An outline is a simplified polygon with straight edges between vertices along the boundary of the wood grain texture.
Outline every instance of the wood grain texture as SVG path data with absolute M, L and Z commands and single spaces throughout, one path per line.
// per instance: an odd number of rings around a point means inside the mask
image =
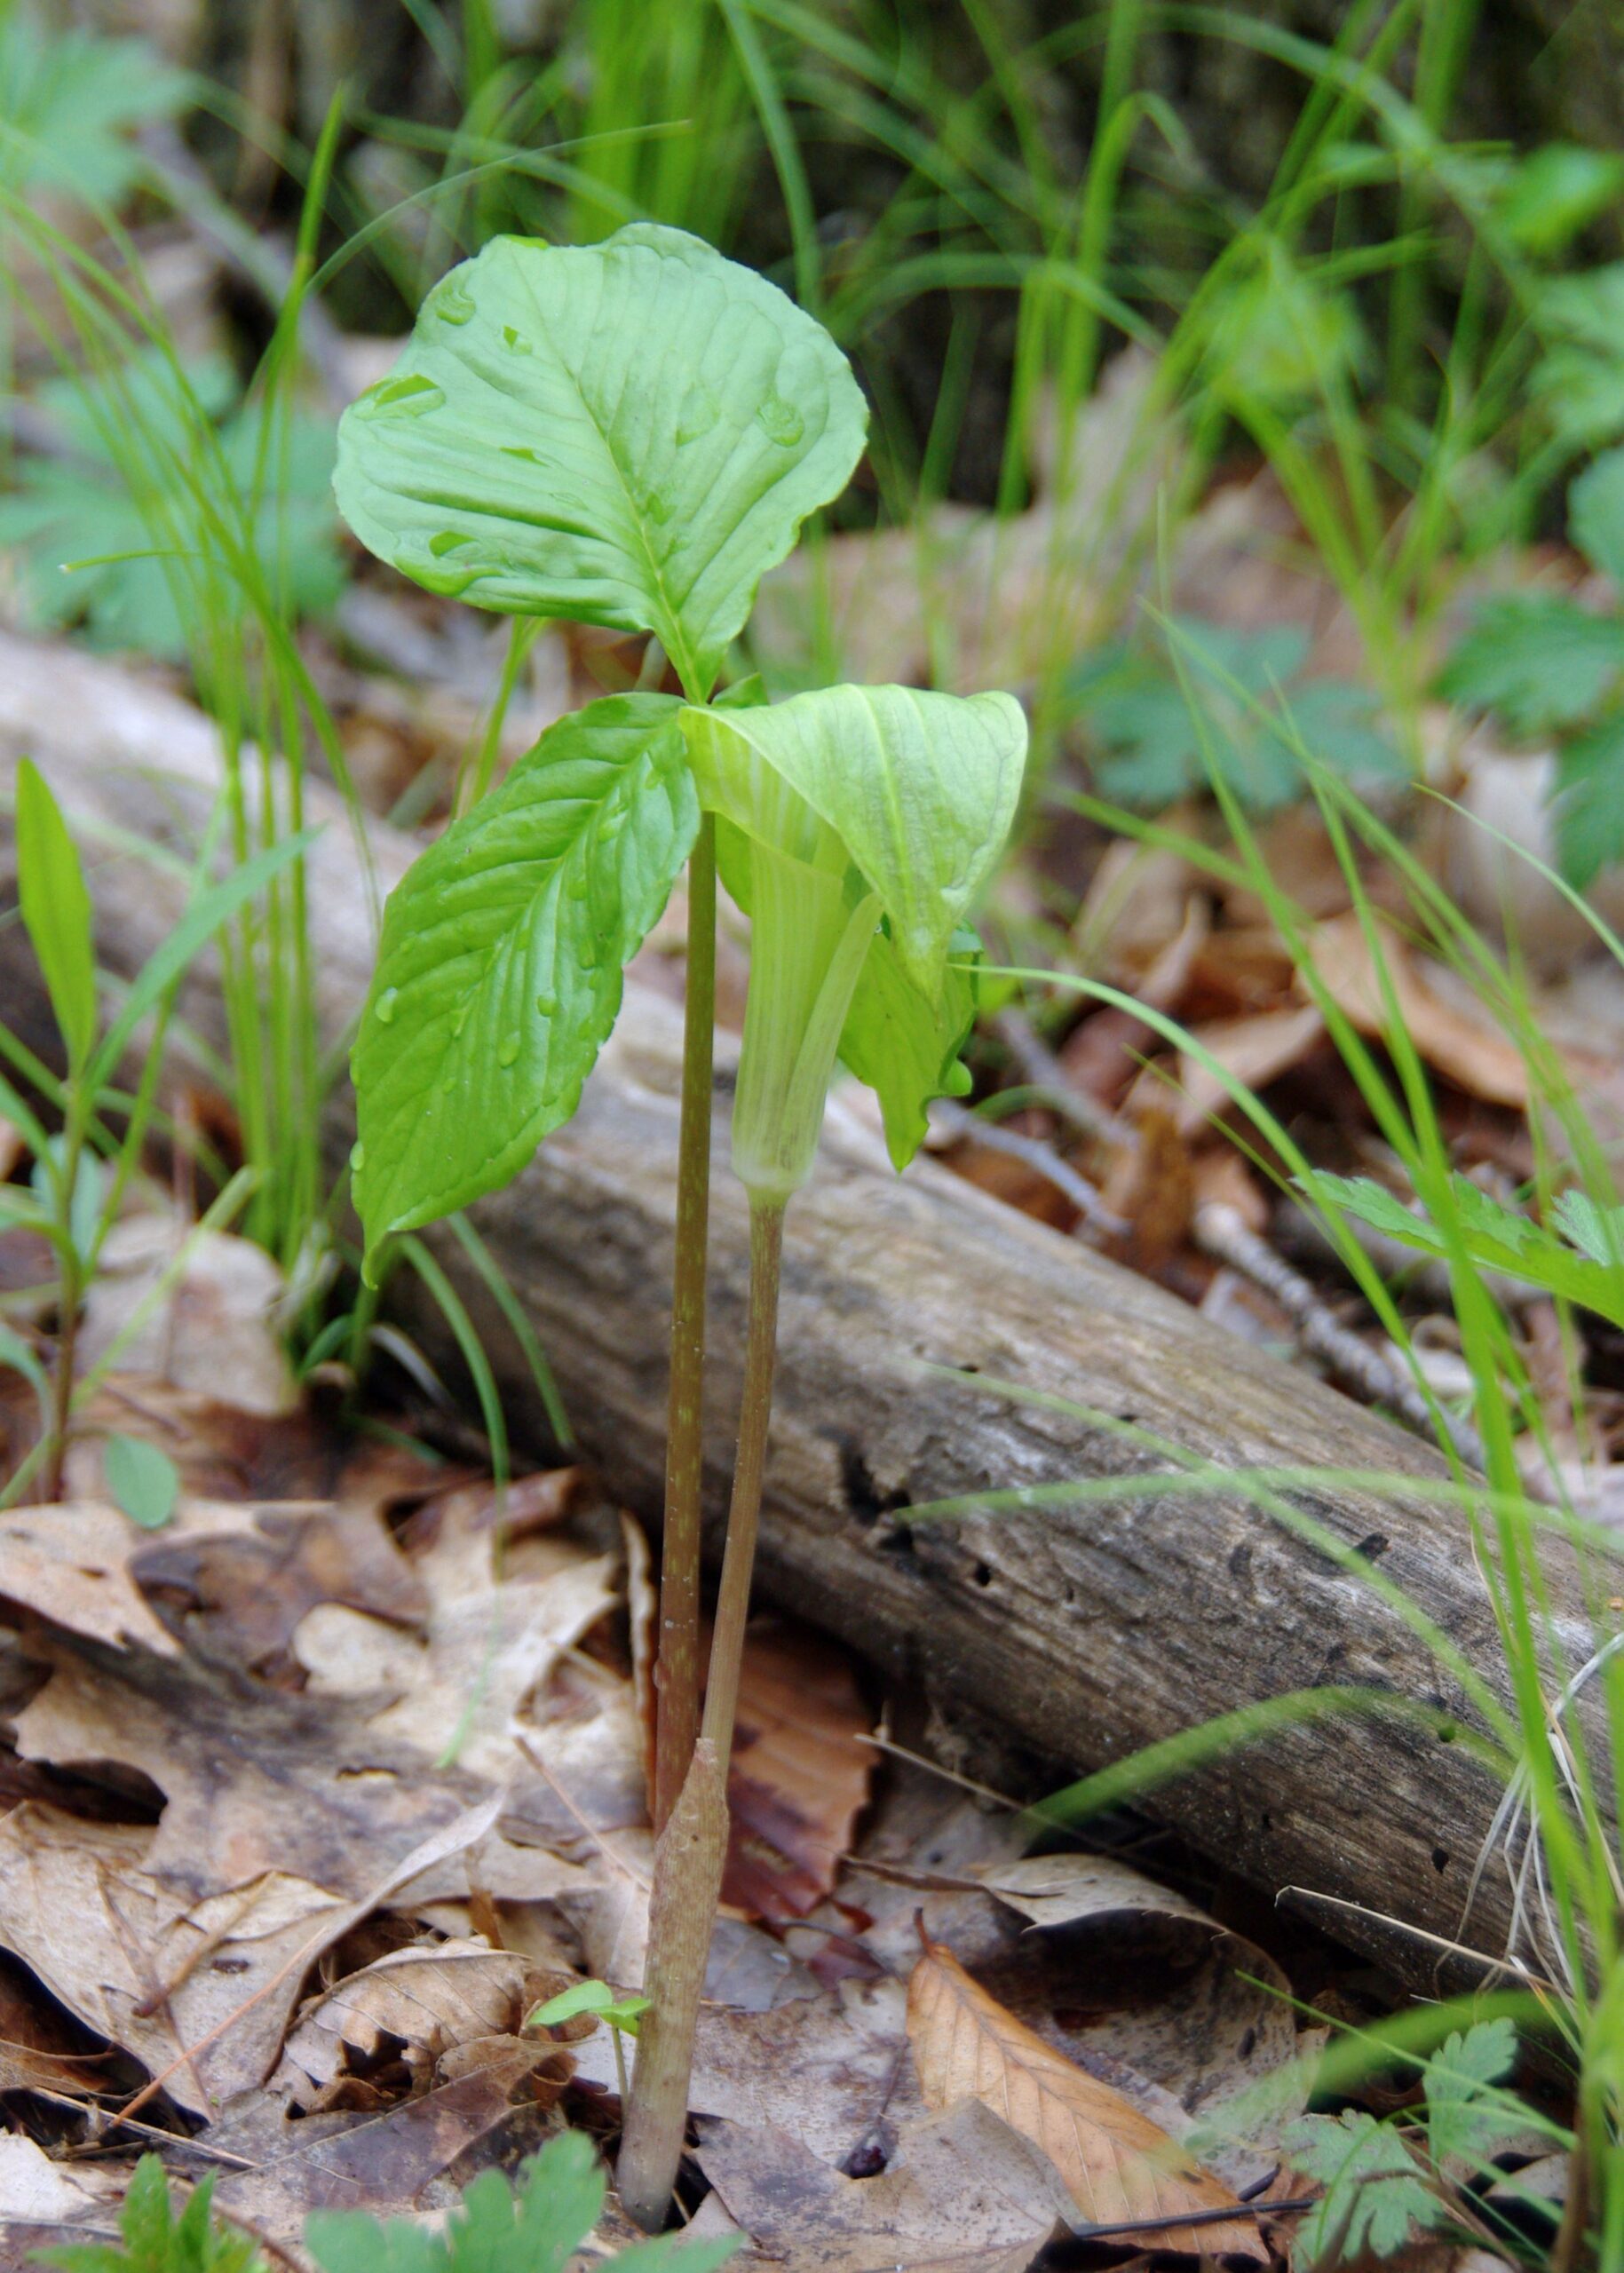
M 814 1180 L 791 1208 L 785 1250 L 780 1372 L 759 1568 L 761 1595 L 832 1628 L 895 1679 L 922 1684 L 949 1726 L 992 1727 L 1017 1743 L 1036 1775 L 1075 1774 L 1255 1700 L 1321 1683 L 1361 1683 L 1471 1723 L 1464 1701 L 1396 1612 L 1329 1555 L 1236 1496 L 1165 1497 L 903 1530 L 891 1512 L 939 1496 L 1153 1466 L 1117 1437 L 1053 1410 L 1010 1403 L 928 1367 L 972 1369 L 1127 1418 L 1225 1464 L 1297 1463 L 1438 1478 L 1439 1458 L 1326 1387 L 1216 1328 L 1159 1289 L 923 1162 L 896 1178 L 871 1128 L 836 1105 Z M 617 1031 L 573 1121 L 512 1186 L 473 1212 L 536 1323 L 582 1439 L 615 1493 L 646 1514 L 661 1504 L 680 1043 L 677 1010 L 634 981 Z M 1161 1790 L 1156 1808 L 1205 1850 L 1266 1889 L 1306 1885 L 1451 1939 L 1498 1788 L 1463 1745 L 1387 1715 L 1357 1715 L 1280 1733 Z M 80 823 L 162 835 L 178 850 L 197 828 L 217 764 L 210 725 L 175 697 L 67 650 L 0 638 L 0 788 L 28 749 Z M 1367 1555 L 1503 1693 L 1494 1620 L 1462 1519 L 1403 1496 L 1327 1481 L 1292 1500 L 1332 1538 Z M 725 1169 L 725 1095 L 718 1096 L 706 1486 L 714 1551 L 740 1390 L 748 1253 L 746 1202 Z M 360 1005 L 371 954 L 358 859 L 341 816 L 316 848 L 312 898 L 323 1026 L 330 1041 Z M 93 869 L 103 959 L 128 970 L 173 923 L 176 888 L 128 852 L 112 852 Z M 480 1320 L 520 1434 L 540 1440 L 543 1422 L 518 1351 L 448 1241 L 439 1248 Z M 1548 1572 L 1559 1640 L 1570 1666 L 1588 1654 L 1591 1628 L 1566 1549 L 1552 1548 Z M 1356 1916 L 1342 1930 L 1422 1984 L 1431 1984 L 1436 1954 Z M 0 979 L 12 1019 L 26 1019 L 31 968 L 16 923 L 0 928 Z M 1474 1946 L 1500 1948 L 1509 1918 L 1504 1872 L 1491 1866 L 1471 1921 Z M 201 965 L 184 995 L 185 1015 L 217 1040 L 223 1025 L 210 970 Z M 379 827 L 373 840 L 385 887 L 412 857 L 412 843 Z M 347 1097 L 330 1108 L 331 1158 L 342 1161 L 352 1134 Z M 9 845 L 0 856 L 0 902 L 14 898 Z M 442 1350 L 447 1337 L 425 1308 L 416 1330 Z

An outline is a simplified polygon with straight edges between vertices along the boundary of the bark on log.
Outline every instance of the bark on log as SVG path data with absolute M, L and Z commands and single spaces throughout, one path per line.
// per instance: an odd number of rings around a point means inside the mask
M 1153 1466 L 1117 1437 L 1050 1407 L 1013 1404 L 929 1367 L 965 1368 L 1145 1424 L 1220 1463 L 1322 1465 L 1327 1477 L 1294 1503 L 1411 1599 L 1504 1696 L 1496 1627 L 1463 1519 L 1403 1495 L 1402 1478 L 1442 1477 L 1438 1458 L 1329 1389 L 1218 1330 L 1164 1293 L 923 1161 L 897 1179 L 867 1123 L 835 1106 L 815 1180 L 788 1212 L 780 1372 L 760 1564 L 761 1593 L 839 1633 L 897 1680 L 922 1683 L 947 1722 L 990 1724 L 1048 1768 L 1078 1773 L 1256 1700 L 1323 1683 L 1363 1683 L 1474 1723 L 1462 1692 L 1370 1585 L 1236 1493 L 1194 1501 L 1178 1495 L 900 1529 L 891 1512 L 938 1496 Z M 512 1187 L 473 1211 L 547 1346 L 581 1440 L 614 1492 L 647 1514 L 660 1508 L 680 1028 L 670 1004 L 637 983 L 579 1112 Z M 1451 1940 L 1499 1787 L 1464 1745 L 1382 1713 L 1281 1732 L 1161 1789 L 1154 1806 L 1200 1848 L 1267 1889 L 1303 1885 Z M 123 830 L 189 850 L 217 776 L 212 729 L 185 702 L 79 653 L 0 638 L 0 788 L 25 751 L 39 760 L 87 843 Z M 357 857 L 335 799 L 314 791 L 310 806 L 333 821 L 313 856 L 311 899 L 325 1038 L 336 1039 L 360 1003 L 371 954 Z M 729 1175 L 717 1177 L 707 1488 L 713 1523 L 721 1519 L 743 1340 L 747 1211 Z M 132 969 L 173 922 L 178 888 L 138 857 L 115 850 L 93 871 L 103 960 Z M 450 1242 L 440 1248 L 480 1322 L 520 1433 L 543 1426 L 519 1353 Z M 1547 1559 L 1559 1649 L 1573 1667 L 1592 1647 L 1579 1573 L 1555 1546 Z M 1437 1951 L 1354 1914 L 1338 1930 L 1422 1985 L 1433 1985 Z M 1502 1948 L 1509 1913 L 1504 1870 L 1490 1866 L 1469 1933 L 1478 1950 Z M 33 986 L 20 925 L 0 924 L 0 985 L 12 1009 Z M 218 1041 L 223 1020 L 210 971 L 200 967 L 182 1003 L 186 1017 Z M 381 826 L 373 836 L 385 889 L 416 848 Z M 350 1143 L 350 1102 L 337 1094 L 329 1114 L 335 1161 Z M 1334 1472 L 1377 1469 L 1398 1480 L 1379 1493 L 1337 1482 Z M 9 846 L 0 859 L 0 902 L 14 897 Z M 725 1168 L 725 1097 L 716 1132 Z

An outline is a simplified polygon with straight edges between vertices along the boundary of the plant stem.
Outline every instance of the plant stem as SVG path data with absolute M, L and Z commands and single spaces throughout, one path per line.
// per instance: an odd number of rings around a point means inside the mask
M 714 816 L 704 814 L 690 861 L 688 943 L 673 1285 L 671 1358 L 656 1691 L 654 1825 L 663 1831 L 685 1779 L 698 1730 L 702 1417 L 709 1195 L 711 1144 L 715 997 L 716 865 Z
M 763 1202 L 752 1198 L 750 1219 L 750 1288 L 744 1390 L 723 1569 L 719 1588 L 701 1732 L 725 1763 L 731 1754 L 749 1596 L 757 1542 L 775 1365 L 784 1203 Z
M 83 1133 L 77 1095 L 69 1094 L 56 1197 L 58 1226 L 63 1239 L 59 1255 L 59 1326 L 52 1379 L 49 1449 L 41 1498 L 49 1503 L 61 1500 L 74 1395 L 79 1311 L 83 1292 L 82 1269 L 75 1240 L 75 1195 L 83 1146 Z
M 652 2005 L 642 2024 L 616 2178 L 622 2207 L 645 2230 L 656 2231 L 665 2219 L 683 2148 L 695 2029 L 727 1844 L 726 1765 L 731 1752 L 758 1522 L 775 1362 L 783 1204 L 752 1200 L 749 1309 L 743 1404 L 702 1728 L 683 1788 L 656 1849 L 645 1992 Z

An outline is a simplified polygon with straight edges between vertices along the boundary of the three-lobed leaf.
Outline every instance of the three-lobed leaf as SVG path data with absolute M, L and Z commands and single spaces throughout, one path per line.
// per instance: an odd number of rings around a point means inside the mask
M 680 230 L 635 223 L 596 247 L 567 248 L 501 237 L 435 287 L 395 373 L 351 406 L 341 423 L 336 488 L 345 518 L 372 551 L 424 585 L 502 612 L 549 614 L 656 636 L 693 697 L 708 695 L 727 647 L 747 621 L 761 576 L 790 552 L 803 519 L 844 488 L 864 444 L 867 409 L 846 360 L 826 331 L 764 280 Z
M 623 967 L 659 915 L 698 830 L 698 807 L 685 756 L 677 698 L 652 693 L 605 697 L 551 727 L 499 788 L 424 852 L 388 899 L 376 970 L 352 1058 L 360 1114 L 353 1184 L 370 1259 L 386 1235 L 424 1224 L 499 1186 L 526 1163 L 543 1136 L 566 1120 L 620 1008 Z
M 24 759 L 17 769 L 16 828 L 20 913 L 44 978 L 51 1008 L 75 1070 L 84 1065 L 93 1044 L 97 1014 L 91 904 L 79 857 L 55 798 L 31 760 Z

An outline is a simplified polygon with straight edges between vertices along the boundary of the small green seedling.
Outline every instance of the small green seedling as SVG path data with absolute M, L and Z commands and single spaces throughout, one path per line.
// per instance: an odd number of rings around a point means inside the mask
M 764 280 L 681 232 L 639 223 L 587 249 L 501 238 L 434 288 L 397 371 L 353 404 L 341 424 L 336 491 L 350 526 L 376 553 L 430 589 L 517 616 L 559 616 L 651 636 L 682 689 L 605 697 L 560 722 L 421 859 L 388 902 L 376 976 L 353 1055 L 360 1126 L 353 1168 L 369 1271 L 383 1245 L 503 1184 L 569 1115 L 620 1009 L 622 971 L 688 865 L 689 952 L 672 1297 L 673 1327 L 656 1731 L 656 1860 L 644 2025 L 617 2177 L 628 2213 L 651 2230 L 664 2219 L 681 2150 L 695 2019 L 726 1844 L 725 1791 L 770 1413 L 784 1207 L 809 1174 L 836 1057 L 877 1091 L 894 1163 L 917 1150 L 931 1097 L 964 1086 L 957 1056 L 974 1013 L 974 941 L 962 928 L 996 862 L 1017 807 L 1027 738 L 1023 712 L 1008 694 L 961 699 L 899 686 L 823 688 L 772 706 L 752 681 L 718 688 L 764 574 L 789 553 L 803 521 L 844 487 L 864 443 L 867 410 L 845 360 L 826 332 Z M 717 871 L 752 925 L 752 968 L 733 1116 L 733 1160 L 751 1201 L 751 1281 L 744 1403 L 702 1724 L 699 1707 L 699 1536 L 706 1238 L 711 1124 L 716 883 Z
M 576 1984 L 535 2009 L 526 2017 L 525 2028 L 554 2027 L 587 2014 L 603 2022 L 610 2031 L 623 2107 L 630 2095 L 622 2039 L 622 2035 L 637 2037 L 640 2017 L 650 2009 L 650 2000 L 638 1994 L 618 1993 L 601 1980 L 590 1979 Z
M 253 2238 L 215 2220 L 211 2209 L 213 2175 L 205 2177 L 192 2191 L 178 2216 L 175 2216 L 163 2166 L 156 2153 L 142 2157 L 132 2176 L 119 2218 L 123 2244 L 90 2243 L 59 2245 L 33 2253 L 39 2263 L 60 2269 L 60 2273 L 267 2273 L 265 2261 Z
M 579 2132 L 563 2132 L 522 2166 L 517 2194 L 501 2170 L 487 2170 L 471 2182 L 442 2234 L 429 2234 L 415 2221 L 377 2219 L 358 2212 L 315 2213 L 306 2221 L 305 2245 L 322 2273 L 561 2273 L 592 2232 L 603 2210 L 606 2190 L 603 2169 L 590 2139 Z M 741 2245 L 741 2236 L 689 2242 L 675 2233 L 641 2243 L 598 2261 L 619 2273 L 713 2273 Z
M 51 1134 L 19 1086 L 0 1072 L 0 1105 L 34 1155 L 31 1184 L 0 1184 L 0 1228 L 26 1227 L 46 1239 L 53 1255 L 58 1327 L 53 1366 L 49 1375 L 19 1335 L 0 1331 L 0 1361 L 25 1374 L 41 1404 L 39 1443 L 6 1485 L 6 1498 L 14 1500 L 39 1477 L 42 1497 L 59 1498 L 74 1410 L 85 1385 L 75 1378 L 80 1306 L 150 1129 L 169 1002 L 189 962 L 224 923 L 312 844 L 318 831 L 304 830 L 236 867 L 217 886 L 201 883 L 178 923 L 127 988 L 116 1014 L 103 1026 L 96 974 L 91 902 L 77 848 L 49 787 L 31 761 L 23 759 L 16 775 L 15 819 L 20 911 L 42 974 L 62 1048 L 63 1071 L 59 1075 L 0 1028 L 5 1055 L 24 1082 L 59 1108 L 61 1128 Z M 115 1453 L 108 1485 L 134 1518 L 154 1526 L 173 1509 L 172 1469 L 162 1455 L 141 1446 L 134 1456 Z M 156 1013 L 156 1029 L 146 1041 L 143 1068 L 132 1099 L 113 1092 L 114 1078 L 144 1021 Z M 251 1187 L 242 1171 L 205 1220 L 224 1221 Z M 120 1118 L 123 1128 L 115 1138 L 107 1123 Z

